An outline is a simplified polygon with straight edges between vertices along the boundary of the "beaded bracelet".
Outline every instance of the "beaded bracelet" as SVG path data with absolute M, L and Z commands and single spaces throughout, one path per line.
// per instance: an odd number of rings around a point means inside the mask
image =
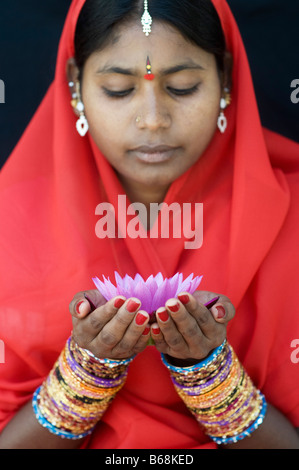
M 88 351 L 79 347 L 74 340 L 70 337 L 49 375 L 42 385 L 34 392 L 32 403 L 36 418 L 43 427 L 47 428 L 50 432 L 63 438 L 74 439 L 80 439 L 90 434 L 118 392 L 123 386 L 126 380 L 129 365 L 133 358 L 121 360 L 99 359 L 94 356 Z
M 208 436 L 219 445 L 234 443 L 248 436 L 262 424 L 266 413 L 267 405 L 265 398 L 255 386 L 239 361 L 234 351 L 226 340 L 207 358 L 192 367 L 176 367 L 167 362 L 166 357 L 162 353 L 162 360 L 170 372 L 172 381 L 178 394 L 182 399 L 191 413 L 193 414 Z

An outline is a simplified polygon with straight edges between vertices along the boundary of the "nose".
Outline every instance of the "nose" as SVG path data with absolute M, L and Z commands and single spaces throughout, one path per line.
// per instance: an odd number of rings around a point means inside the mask
M 156 131 L 159 129 L 164 128 L 165 129 L 170 127 L 171 123 L 171 115 L 169 107 L 167 105 L 165 98 L 162 97 L 160 92 L 150 83 L 147 88 L 144 92 L 142 96 L 141 102 L 139 106 L 139 112 L 137 113 L 136 124 L 139 129 L 147 129 L 151 131 Z

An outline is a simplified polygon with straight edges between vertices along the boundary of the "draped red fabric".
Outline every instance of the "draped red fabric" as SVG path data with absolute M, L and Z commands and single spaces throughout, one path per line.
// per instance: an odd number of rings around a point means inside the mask
M 181 271 L 186 276 L 192 273 L 204 276 L 200 288 L 228 295 L 238 311 L 228 328 L 228 338 L 255 383 L 265 393 L 267 400 L 283 412 L 295 426 L 299 426 L 299 365 L 291 360 L 291 342 L 299 336 L 299 318 L 296 298 L 299 276 L 299 219 L 296 203 L 299 199 L 299 145 L 263 129 L 260 122 L 247 58 L 236 23 L 225 1 L 213 0 L 222 22 L 228 46 L 234 57 L 232 103 L 226 111 L 228 130 L 222 135 L 217 130 L 211 144 L 195 165 L 172 184 L 165 198 L 165 203 L 204 203 L 203 246 L 196 250 L 185 250 L 185 239 L 143 238 L 98 238 L 95 232 L 97 204 L 107 201 L 117 207 L 118 196 L 125 193 L 114 171 L 88 135 L 82 139 L 76 132 L 65 69 L 67 59 L 74 54 L 73 38 L 77 19 L 85 0 L 74 0 L 70 8 L 59 47 L 55 79 L 34 117 L 4 168 L 0 178 L 0 216 L 1 224 L 0 247 L 0 306 L 0 337 L 5 347 L 5 362 L 0 364 L 0 430 L 4 427 L 46 377 L 73 329 L 68 304 L 77 291 L 93 288 L 92 276 L 113 276 L 115 269 L 122 275 L 139 273 L 145 277 L 160 271 L 167 277 Z M 174 390 L 168 373 L 154 347 L 150 346 L 130 364 L 127 383 L 108 410 L 85 446 L 92 448 L 216 448 L 203 433 Z

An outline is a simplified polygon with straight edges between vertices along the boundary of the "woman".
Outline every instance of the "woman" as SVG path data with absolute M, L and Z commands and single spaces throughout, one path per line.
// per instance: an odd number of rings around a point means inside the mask
M 1 181 L 1 215 L 6 221 L 1 241 L 2 285 L 1 335 L 5 345 L 5 360 L 1 373 L 1 446 L 45 448 L 215 448 L 220 445 L 235 448 L 299 448 L 299 438 L 295 428 L 299 426 L 297 366 L 291 361 L 291 343 L 299 329 L 295 300 L 298 222 L 294 205 L 298 176 L 297 145 L 261 129 L 247 60 L 235 22 L 224 0 L 189 2 L 112 2 L 75 0 L 71 6 L 59 48 L 55 81 L 3 173 Z M 120 195 L 150 212 L 152 203 L 204 205 L 204 240 L 201 247 L 186 250 L 185 237 L 150 237 L 158 220 L 142 219 L 145 237 L 120 234 L 104 238 L 95 228 L 99 204 L 118 205 Z M 145 278 L 160 272 L 169 279 L 179 271 L 186 277 L 191 273 L 204 274 L 199 291 L 171 298 L 156 313 L 156 321 L 149 325 L 149 312 L 140 309 L 139 298 L 117 296 L 108 301 L 93 288 L 92 277 L 99 274 L 112 277 L 115 270 L 122 276 L 140 274 Z M 203 305 L 218 295 L 218 302 L 209 310 Z M 118 227 L 127 228 L 121 214 L 117 214 Z M 72 298 L 69 316 L 66 311 L 67 300 Z M 211 396 L 210 381 L 218 384 Z M 156 345 L 146 347 L 151 336 Z M 60 363 L 52 367 L 59 355 Z M 214 5 L 220 18 L 224 35 Z

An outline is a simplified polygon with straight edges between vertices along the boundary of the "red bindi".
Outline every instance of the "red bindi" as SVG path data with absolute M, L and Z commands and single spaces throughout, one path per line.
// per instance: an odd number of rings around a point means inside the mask
M 148 56 L 147 58 L 146 66 L 147 72 L 144 76 L 145 79 L 149 80 L 153 80 L 155 77 L 154 73 L 153 75 L 151 70 L 152 68 L 150 61 Z

